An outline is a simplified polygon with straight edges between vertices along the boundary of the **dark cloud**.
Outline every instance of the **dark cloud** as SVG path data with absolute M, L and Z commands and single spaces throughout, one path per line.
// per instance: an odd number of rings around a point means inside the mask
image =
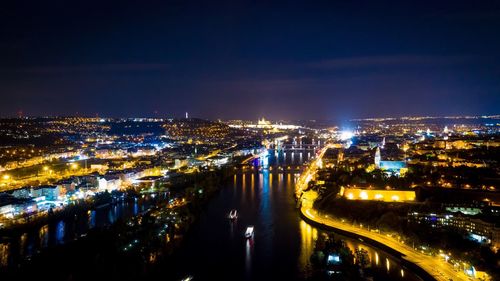
M 484 62 L 486 61 L 484 57 L 471 55 L 449 56 L 416 55 L 415 55 L 387 55 L 383 56 L 377 56 L 355 57 L 330 59 L 322 60 L 317 62 L 309 63 L 308 66 L 316 68 L 325 69 L 363 68 L 380 67 L 380 66 L 387 67 L 399 67 L 403 66 L 420 67 L 452 66 L 459 64 L 476 63 Z
M 0 72 L 15 73 L 45 74 L 53 74 L 76 73 L 89 73 L 112 72 L 120 72 L 153 71 L 162 71 L 170 69 L 171 65 L 167 64 L 151 63 L 145 63 L 133 64 L 129 63 L 127 64 L 111 64 L 89 65 L 63 66 L 36 66 L 26 67 L 0 68 Z

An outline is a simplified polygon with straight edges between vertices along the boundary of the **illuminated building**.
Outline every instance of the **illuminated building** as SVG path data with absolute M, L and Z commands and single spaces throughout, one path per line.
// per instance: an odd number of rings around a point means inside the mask
M 47 200 L 53 201 L 58 199 L 58 198 L 60 194 L 60 189 L 58 186 L 54 185 L 41 185 L 43 186 L 34 187 L 30 190 L 32 199 L 33 198 L 38 198 L 43 197 Z
M 119 176 L 113 175 L 107 175 L 98 179 L 98 187 L 99 191 L 110 191 L 119 189 L 121 187 L 122 181 Z
M 345 198 L 351 200 L 381 201 L 384 202 L 411 202 L 415 201 L 416 195 L 415 191 L 411 190 L 377 190 L 357 188 L 351 188 L 341 187 L 339 194 Z
M 406 168 L 406 162 L 404 161 L 385 161 L 381 160 L 381 154 L 380 147 L 377 147 L 375 154 L 374 161 L 375 164 L 377 168 L 390 172 L 390 173 L 401 174 L 402 170 Z
M 37 202 L 31 199 L 18 198 L 5 194 L 0 194 L 0 217 L 11 218 L 23 214 L 27 213 L 31 213 L 37 211 Z
M 420 224 L 425 224 L 435 228 L 450 228 L 460 230 L 467 233 L 470 239 L 480 243 L 488 244 L 493 248 L 498 249 L 500 246 L 500 228 L 493 222 L 488 222 L 478 218 L 459 214 L 460 213 L 453 214 L 445 213 L 441 214 L 433 213 L 422 213 L 414 212 L 408 214 L 408 221 Z
M 302 126 L 287 124 L 279 123 L 273 124 L 269 121 L 264 118 L 263 118 L 259 120 L 258 120 L 257 124 L 252 123 L 248 124 L 229 124 L 229 127 L 236 128 L 246 128 L 263 129 L 267 129 L 286 130 L 294 130 L 302 128 L 300 127 Z
M 377 168 L 380 168 L 381 156 L 380 148 L 378 147 L 377 146 L 375 155 L 374 160 L 375 158 L 374 162 Z

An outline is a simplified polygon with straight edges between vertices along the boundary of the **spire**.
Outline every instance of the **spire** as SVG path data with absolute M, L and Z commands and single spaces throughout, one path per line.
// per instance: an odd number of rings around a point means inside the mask
M 377 148 L 375 154 L 375 161 L 374 161 L 377 168 L 381 167 L 380 166 L 381 156 L 380 147 L 377 146 Z

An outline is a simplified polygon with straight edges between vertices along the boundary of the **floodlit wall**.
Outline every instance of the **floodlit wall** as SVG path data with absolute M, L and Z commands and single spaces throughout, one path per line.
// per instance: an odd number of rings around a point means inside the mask
M 369 200 L 373 201 L 394 202 L 411 202 L 415 201 L 416 196 L 415 191 L 388 190 L 372 190 L 356 188 L 347 188 L 341 187 L 340 195 L 350 200 Z

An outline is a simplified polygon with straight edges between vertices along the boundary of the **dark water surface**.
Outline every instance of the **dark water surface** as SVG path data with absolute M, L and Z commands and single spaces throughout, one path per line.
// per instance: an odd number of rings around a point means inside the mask
M 295 190 L 295 182 L 300 174 L 291 172 L 277 172 L 276 165 L 271 171 L 264 169 L 259 172 L 251 171 L 236 175 L 211 201 L 193 230 L 186 238 L 183 249 L 169 262 L 161 265 L 166 276 L 172 276 L 168 273 L 174 272 L 174 279 L 191 274 L 197 280 L 304 280 L 312 277 L 313 272 L 310 261 L 310 257 L 314 249 L 314 241 L 322 232 L 304 221 L 300 218 L 293 195 Z M 335 234 L 335 239 L 343 239 L 352 250 L 361 247 L 367 250 L 376 276 L 374 280 L 419 280 L 419 278 L 407 270 L 402 268 L 394 258 L 357 240 Z M 248 225 L 255 225 L 255 234 L 253 239 L 248 240 L 243 236 Z M 231 209 L 238 209 L 239 218 L 233 222 L 226 217 Z M 299 153 L 294 153 L 294 159 L 307 160 L 307 151 L 301 157 Z M 291 162 L 291 155 L 287 153 L 287 161 L 280 160 L 286 165 Z M 270 165 L 276 164 L 276 159 L 270 158 Z
M 310 260 L 316 238 L 324 232 L 308 224 L 300 218 L 293 195 L 295 187 L 295 182 L 299 175 L 293 168 L 308 160 L 314 152 L 307 150 L 277 154 L 271 153 L 268 162 L 270 169 L 250 169 L 233 176 L 210 201 L 183 241 L 181 246 L 171 258 L 160 260 L 155 267 L 154 275 L 162 276 L 160 280 L 176 280 L 189 275 L 194 276 L 194 280 L 298 280 L 311 279 L 314 272 Z M 126 219 L 145 211 L 153 205 L 155 200 L 162 200 L 162 196 L 151 198 L 147 196 L 135 202 L 129 201 L 91 211 L 79 217 L 68 218 L 0 242 L 0 266 L 14 266 L 26 257 L 34 255 L 45 248 L 60 245 L 66 247 L 93 228 L 101 228 L 114 223 L 118 219 Z M 335 238 L 344 240 L 352 251 L 360 247 L 366 249 L 370 258 L 374 280 L 420 280 L 417 276 L 401 266 L 397 260 L 384 252 L 369 246 L 355 239 L 333 234 Z M 249 224 L 255 227 L 254 239 L 246 239 L 243 234 Z M 231 221 L 226 217 L 231 209 L 237 209 L 240 217 L 235 221 Z M 151 272 L 138 273 L 146 279 L 154 279 Z M 52 270 L 58 270 L 55 263 Z M 79 273 L 75 272 L 74 277 L 78 278 Z

